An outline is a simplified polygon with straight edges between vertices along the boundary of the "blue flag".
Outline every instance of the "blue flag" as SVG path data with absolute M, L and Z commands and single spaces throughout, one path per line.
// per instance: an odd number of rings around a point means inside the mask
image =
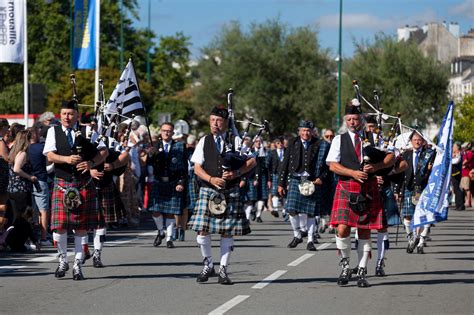
M 448 106 L 448 109 L 443 120 L 439 135 L 437 154 L 435 158 L 432 170 L 427 185 L 423 191 L 419 201 L 415 209 L 413 224 L 414 227 L 422 226 L 426 224 L 447 220 L 448 210 L 448 196 L 452 167 L 451 169 L 453 138 L 453 121 L 454 103 L 451 101 Z
M 96 60 L 95 51 L 97 43 L 96 38 L 96 0 L 76 0 L 74 8 L 74 21 L 73 44 L 73 69 L 95 69 L 96 65 Z

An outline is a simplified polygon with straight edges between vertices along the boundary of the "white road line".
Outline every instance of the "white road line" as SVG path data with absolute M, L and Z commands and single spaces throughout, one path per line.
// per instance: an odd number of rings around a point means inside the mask
M 315 255 L 313 254 L 305 254 L 288 264 L 287 266 L 291 266 L 292 267 L 296 266 L 313 256 Z
M 262 289 L 268 285 L 273 281 L 277 279 L 281 276 L 287 272 L 287 270 L 278 270 L 260 282 L 251 287 L 253 288 L 251 289 Z
M 27 266 L 0 266 L 0 273 L 4 273 L 15 270 L 20 269 L 27 268 Z
M 317 250 L 321 250 L 326 248 L 332 245 L 334 243 L 325 243 L 317 247 Z
M 220 306 L 214 310 L 207 314 L 212 315 L 218 315 L 223 314 L 229 310 L 233 307 L 244 301 L 251 296 L 248 295 L 239 295 L 237 296 L 225 303 Z

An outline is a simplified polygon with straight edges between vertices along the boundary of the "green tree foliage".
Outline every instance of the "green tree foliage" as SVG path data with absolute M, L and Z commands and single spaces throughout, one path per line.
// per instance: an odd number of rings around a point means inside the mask
M 455 116 L 454 139 L 462 142 L 470 142 L 474 140 L 474 95 L 466 95 L 461 102 L 456 104 L 455 111 Z
M 212 106 L 225 102 L 224 94 L 231 86 L 235 91 L 235 108 L 238 117 L 243 118 L 242 112 L 258 120 L 269 119 L 273 135 L 278 135 L 295 131 L 299 119 L 313 119 L 318 126 L 329 126 L 332 119 L 336 93 L 336 82 L 330 71 L 331 62 L 327 52 L 320 49 L 316 32 L 309 27 L 291 28 L 277 20 L 270 20 L 262 24 L 252 24 L 248 32 L 243 31 L 241 25 L 235 22 L 227 25 L 211 44 L 203 49 L 203 57 L 200 61 L 197 80 L 201 85 L 196 88 L 195 109 L 199 117 L 206 119 Z
M 398 42 L 391 37 L 383 35 L 376 35 L 374 44 L 356 43 L 357 48 L 353 59 L 348 65 L 346 72 L 351 79 L 358 79 L 362 95 L 372 101 L 372 90 L 378 89 L 382 106 L 386 113 L 393 114 L 399 111 L 405 124 L 412 124 L 417 122 L 420 127 L 431 121 L 438 122 L 442 116 L 448 102 L 447 95 L 448 79 L 449 75 L 448 69 L 430 57 L 425 57 L 414 43 Z M 355 95 L 349 91 L 353 87 L 346 85 L 346 95 Z M 366 106 L 363 111 L 370 111 Z M 349 101 L 349 97 L 345 101 Z

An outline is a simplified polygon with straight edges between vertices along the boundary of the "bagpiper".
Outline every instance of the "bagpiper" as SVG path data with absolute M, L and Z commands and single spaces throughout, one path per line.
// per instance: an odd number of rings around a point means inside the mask
M 99 210 L 96 190 L 89 171 L 92 168 L 102 163 L 104 159 L 96 148 L 77 130 L 78 108 L 77 100 L 72 100 L 63 104 L 60 111 L 61 125 L 49 129 L 47 135 L 43 154 L 47 156 L 49 162 L 54 163 L 54 182 L 52 196 L 51 230 L 53 230 L 53 237 L 58 249 L 59 264 L 55 272 L 55 277 L 60 278 L 64 277 L 69 267 L 67 253 L 67 231 L 74 230 L 75 235 L 75 257 L 73 271 L 73 280 L 84 280 L 81 266 L 84 255 L 81 240 L 88 230 L 100 227 L 104 223 Z
M 271 214 L 275 217 L 279 217 L 279 210 L 282 210 L 284 202 L 283 197 L 278 194 L 278 190 L 279 170 L 284 158 L 284 153 L 285 149 L 283 145 L 283 140 L 282 136 L 277 138 L 272 141 L 276 149 L 270 151 L 269 158 L 269 167 L 271 178 L 271 192 L 272 209 Z

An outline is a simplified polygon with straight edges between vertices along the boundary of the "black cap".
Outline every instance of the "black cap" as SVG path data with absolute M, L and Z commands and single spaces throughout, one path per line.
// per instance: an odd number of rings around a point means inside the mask
M 298 123 L 298 128 L 306 128 L 313 129 L 314 127 L 314 123 L 312 121 L 308 120 L 300 120 L 299 125 Z
M 61 107 L 61 109 L 73 109 L 77 111 L 78 111 L 78 104 L 77 100 L 73 100 L 75 99 L 68 101 L 63 101 Z
M 213 108 L 210 114 L 211 115 L 217 116 L 226 119 L 228 118 L 228 113 L 227 109 L 222 106 L 217 106 Z
M 359 100 L 356 98 L 355 98 L 346 106 L 345 111 L 345 115 L 358 115 L 362 114 L 361 107 Z
M 366 123 L 375 124 L 377 124 L 377 121 L 374 115 L 366 115 L 365 117 Z

